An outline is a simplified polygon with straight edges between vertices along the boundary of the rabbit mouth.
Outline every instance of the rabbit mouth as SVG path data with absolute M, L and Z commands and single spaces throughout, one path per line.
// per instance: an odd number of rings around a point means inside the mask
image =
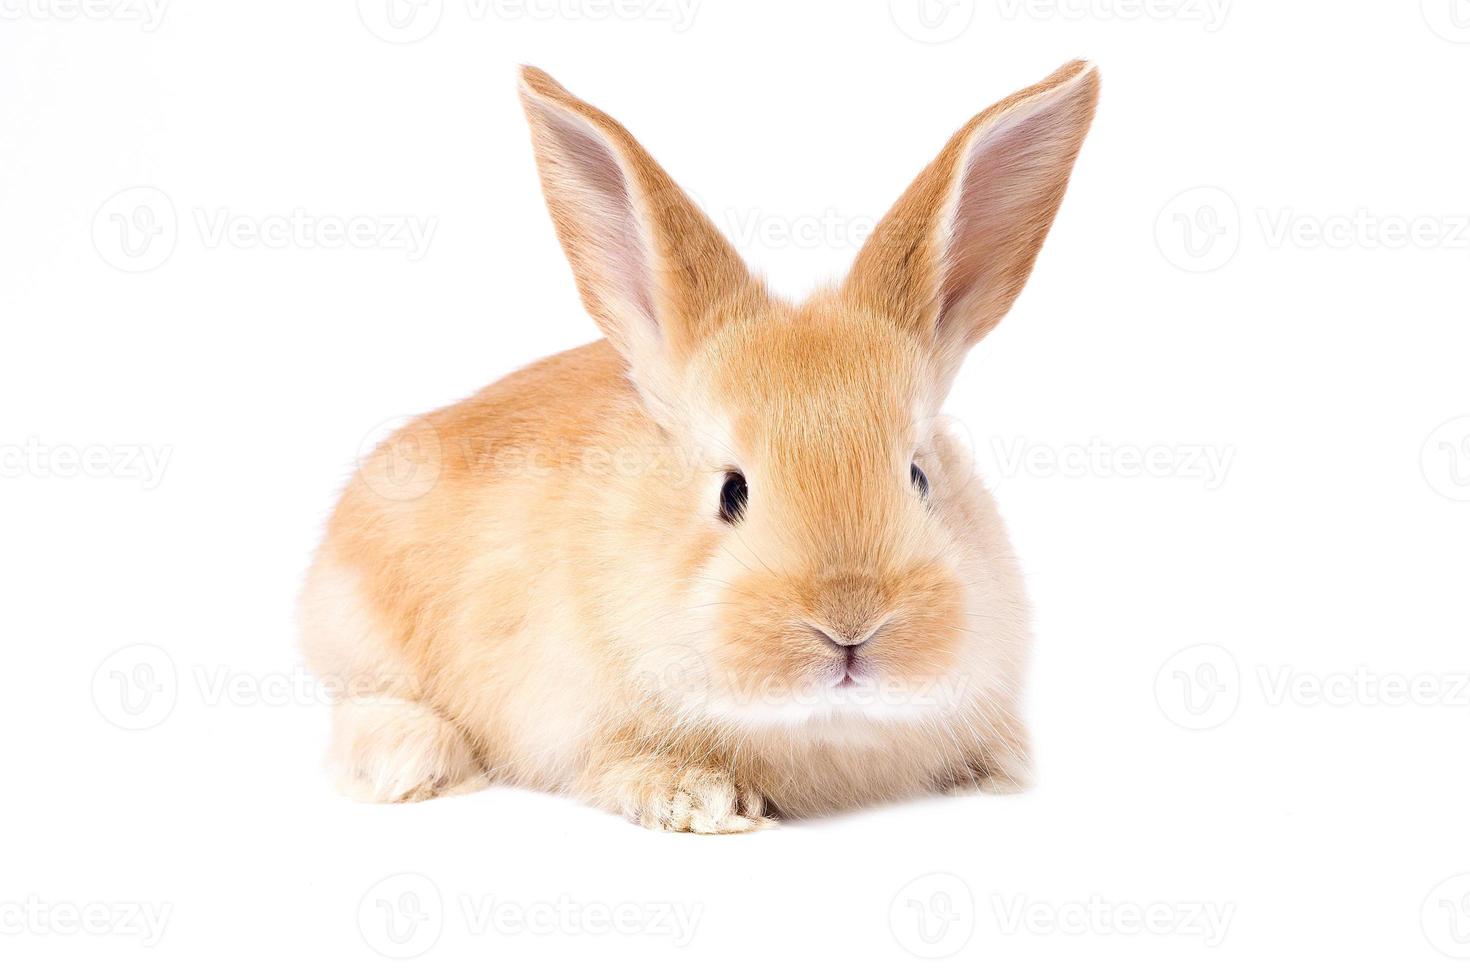
M 850 689 L 860 687 L 866 681 L 872 679 L 875 673 L 870 645 L 888 622 L 885 616 L 879 623 L 861 631 L 861 635 L 852 635 L 815 623 L 807 624 L 810 630 L 819 641 L 835 655 L 830 666 L 831 687 L 839 689 Z
M 869 663 L 858 661 L 852 670 L 827 668 L 793 680 L 733 681 L 704 703 L 711 715 L 758 727 L 769 725 L 785 727 L 823 721 L 859 724 L 931 720 L 935 711 L 942 713 L 960 698 L 951 679 L 935 678 L 923 683 L 889 676 Z

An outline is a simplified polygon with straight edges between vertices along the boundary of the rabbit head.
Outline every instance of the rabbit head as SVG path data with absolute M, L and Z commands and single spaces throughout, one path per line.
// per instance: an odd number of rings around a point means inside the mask
M 571 95 L 539 69 L 523 69 L 522 90 L 545 196 L 585 306 L 620 355 L 645 408 L 688 469 L 687 513 L 669 516 L 668 529 L 694 528 L 682 547 L 687 583 L 670 660 L 698 670 L 706 709 L 753 723 L 829 717 L 884 717 L 954 700 L 935 682 L 985 674 L 985 659 L 1024 631 L 1024 602 L 1002 603 L 986 591 L 1009 575 L 1004 548 L 990 546 L 988 499 L 975 485 L 963 451 L 935 420 L 965 353 L 1005 315 L 1026 280 L 1058 208 L 1098 98 L 1098 72 L 1077 61 L 976 116 L 956 133 L 875 228 L 845 282 L 796 305 L 771 296 L 707 218 L 617 121 Z

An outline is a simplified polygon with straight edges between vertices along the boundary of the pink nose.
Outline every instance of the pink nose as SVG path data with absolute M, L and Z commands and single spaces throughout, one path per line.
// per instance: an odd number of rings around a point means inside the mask
M 887 596 L 876 577 L 860 572 L 848 572 L 828 576 L 814 584 L 813 590 L 818 597 L 810 614 L 811 625 L 838 647 L 859 646 L 869 639 L 891 612 Z
M 881 628 L 881 623 L 863 630 L 855 631 L 845 631 L 813 623 L 809 624 L 814 632 L 838 650 L 844 652 L 851 661 L 856 655 Z

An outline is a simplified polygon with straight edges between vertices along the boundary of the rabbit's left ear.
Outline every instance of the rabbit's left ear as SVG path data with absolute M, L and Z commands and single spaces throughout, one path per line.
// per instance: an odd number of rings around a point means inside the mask
M 712 326 L 763 301 L 766 294 L 725 238 L 623 126 L 600 110 L 576 98 L 540 69 L 525 66 L 521 72 L 521 97 L 530 124 L 543 190 L 559 237 L 573 270 L 584 305 L 628 363 L 641 389 L 657 398 L 661 380 L 689 354 Z
M 987 109 L 958 131 L 877 226 L 859 254 L 843 291 L 851 300 L 920 336 L 935 354 L 946 386 L 967 350 L 1001 319 L 1022 289 L 1058 209 L 1097 102 L 1100 81 L 1095 67 L 1080 61 L 1068 64 L 1045 80 Z

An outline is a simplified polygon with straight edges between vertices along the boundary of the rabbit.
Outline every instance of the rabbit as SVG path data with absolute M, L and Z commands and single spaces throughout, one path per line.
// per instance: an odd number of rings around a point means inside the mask
M 1032 778 L 1031 754 L 1020 702 L 1030 643 L 1030 611 L 1009 539 L 961 441 L 938 418 L 965 353 L 997 324 L 1022 288 L 1056 214 L 1099 97 L 1097 68 L 1076 61 L 970 119 L 923 170 L 862 245 L 847 278 L 798 304 L 775 297 L 688 197 L 619 123 L 532 66 L 520 69 L 520 89 L 544 196 L 585 307 L 605 337 L 522 368 L 460 403 L 413 419 L 363 458 L 336 507 L 301 594 L 301 641 L 309 667 L 334 687 L 329 765 L 345 793 L 369 801 L 414 801 L 501 783 L 561 793 L 659 831 L 729 833 L 931 793 L 1023 790 Z

